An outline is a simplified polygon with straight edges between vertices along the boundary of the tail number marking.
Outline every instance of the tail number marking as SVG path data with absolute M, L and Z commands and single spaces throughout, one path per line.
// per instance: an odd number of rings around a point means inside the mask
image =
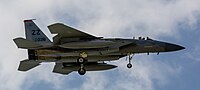
M 35 41 L 38 42 L 42 41 L 46 41 L 46 38 L 35 38 Z
M 40 35 L 40 30 L 32 30 L 32 35 Z

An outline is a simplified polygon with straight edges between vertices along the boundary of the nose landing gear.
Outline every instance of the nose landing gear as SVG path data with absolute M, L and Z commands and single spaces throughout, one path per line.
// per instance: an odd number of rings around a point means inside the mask
M 128 63 L 127 66 L 127 68 L 132 68 L 132 64 L 130 63 Z
M 127 57 L 128 57 L 129 63 L 127 64 L 127 68 L 132 68 L 132 66 L 131 61 L 134 55 L 135 54 L 128 53 Z M 127 58 L 125 59 L 127 60 Z

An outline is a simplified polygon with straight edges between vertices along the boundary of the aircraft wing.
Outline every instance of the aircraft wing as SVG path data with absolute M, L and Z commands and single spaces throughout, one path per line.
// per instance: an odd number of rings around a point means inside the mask
M 53 70 L 54 73 L 59 73 L 60 74 L 67 75 L 73 71 L 71 70 L 67 70 L 63 69 L 63 67 L 62 63 L 56 63 Z
M 60 23 L 55 23 L 57 24 L 53 24 L 49 26 L 48 27 L 49 31 L 50 29 L 51 34 L 59 34 L 55 36 L 54 39 L 55 41 L 56 39 L 56 41 L 61 39 L 64 38 L 98 38 L 94 36 L 81 31 L 65 25 Z

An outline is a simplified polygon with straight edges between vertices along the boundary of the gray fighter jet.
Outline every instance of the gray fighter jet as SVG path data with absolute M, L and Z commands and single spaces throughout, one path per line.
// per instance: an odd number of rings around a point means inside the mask
M 131 62 L 133 55 L 143 53 L 155 53 L 159 54 L 161 52 L 168 52 L 180 50 L 185 49 L 184 47 L 178 45 L 165 42 L 158 41 L 148 38 L 144 38 L 140 37 L 136 39 L 110 38 L 97 37 L 83 32 L 79 30 L 73 28 L 60 23 L 58 23 L 48 26 L 48 28 L 52 34 L 58 34 L 53 37 L 53 43 L 48 38 L 39 28 L 32 20 L 24 20 L 25 26 L 25 30 L 26 38 L 15 38 L 14 41 L 18 48 L 27 49 L 28 51 L 28 59 L 21 61 L 18 70 L 21 71 L 27 71 L 39 65 L 43 62 L 55 62 L 55 65 L 53 71 L 55 73 L 66 75 L 74 71 L 78 71 L 79 75 L 84 75 L 88 71 L 96 71 L 112 69 L 117 67 L 117 66 L 105 63 L 104 61 L 118 60 L 123 57 L 127 57 L 128 61 L 127 67 L 131 69 L 132 65 Z

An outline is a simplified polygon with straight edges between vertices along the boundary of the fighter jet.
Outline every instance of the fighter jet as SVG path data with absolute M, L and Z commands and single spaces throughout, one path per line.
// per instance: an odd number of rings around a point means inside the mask
M 112 69 L 118 66 L 105 63 L 107 61 L 119 60 L 120 58 L 127 57 L 128 61 L 127 67 L 130 68 L 132 67 L 131 61 L 133 56 L 136 54 L 145 53 L 149 54 L 150 53 L 155 53 L 159 54 L 161 52 L 168 52 L 181 50 L 186 48 L 175 44 L 154 40 L 148 37 L 146 38 L 141 37 L 137 38 L 126 39 L 120 38 L 109 38 L 97 37 L 93 35 L 89 34 L 68 26 L 61 23 L 56 23 L 48 26 L 48 28 L 52 34 L 57 34 L 53 37 L 53 41 L 50 41 L 49 39 L 39 28 L 32 20 L 24 20 L 25 28 L 25 32 L 26 38 L 21 37 L 13 39 L 17 46 L 19 48 L 28 50 L 28 59 L 22 60 L 18 68 L 19 71 L 27 71 L 39 65 L 43 62 L 55 62 L 55 65 L 53 71 L 55 73 L 66 75 L 74 71 L 78 71 L 79 75 L 84 75 L 88 71 L 94 71 L 107 70 Z

